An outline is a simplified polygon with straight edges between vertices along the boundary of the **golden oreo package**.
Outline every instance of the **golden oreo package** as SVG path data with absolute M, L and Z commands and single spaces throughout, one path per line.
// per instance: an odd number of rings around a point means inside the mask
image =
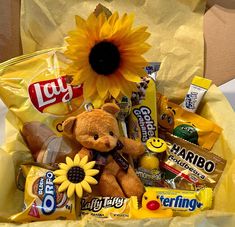
M 137 197 L 124 198 L 120 197 L 94 197 L 90 198 L 83 198 L 81 202 L 81 214 L 82 216 L 86 215 L 90 215 L 94 217 L 100 218 L 111 219 L 126 219 L 131 217 L 130 215 L 133 204 L 137 202 Z
M 160 165 L 162 170 L 164 173 L 164 179 L 170 188 L 177 189 L 181 189 L 190 190 L 199 189 L 205 187 L 209 187 L 214 188 L 218 182 L 224 170 L 227 161 L 214 154 L 205 150 L 198 146 L 168 133 L 166 133 L 165 139 L 167 143 L 168 148 L 166 152 L 166 156 Z
M 75 198 L 73 197 L 69 199 L 66 194 L 66 192 L 58 192 L 58 186 L 53 183 L 55 177 L 52 170 L 47 169 L 37 166 L 33 166 L 30 168 L 22 168 L 26 175 L 27 173 L 26 179 L 24 195 L 24 207 L 23 211 L 17 214 L 10 217 L 10 220 L 16 222 L 28 222 L 32 221 L 55 220 L 76 220 L 75 205 Z
M 172 209 L 174 217 L 175 216 L 187 216 L 198 213 L 199 212 L 205 210 L 210 209 L 212 205 L 212 202 L 213 192 L 211 188 L 204 188 L 200 190 L 196 191 L 182 190 L 176 190 L 164 188 L 151 187 L 147 187 L 146 189 L 147 193 L 154 196 L 155 198 L 159 198 L 160 201 L 163 208 L 168 208 Z
M 174 103 L 168 101 L 166 97 L 158 93 L 157 95 L 158 99 L 157 104 L 158 102 L 158 123 L 160 138 L 166 132 L 172 133 L 176 136 L 209 150 L 211 150 L 214 144 L 217 140 L 222 131 L 222 129 L 214 123 L 194 113 L 188 111 L 184 109 L 180 106 Z
M 142 82 L 140 82 L 139 86 L 139 90 L 140 92 L 133 93 L 132 100 L 132 110 L 130 115 L 128 119 L 128 134 L 131 139 L 137 140 L 143 142 L 141 143 L 146 143 L 147 140 L 152 137 L 156 137 L 158 136 L 157 129 L 157 118 L 156 95 L 156 85 L 153 79 L 149 77 L 145 77 L 147 78 L 143 78 Z

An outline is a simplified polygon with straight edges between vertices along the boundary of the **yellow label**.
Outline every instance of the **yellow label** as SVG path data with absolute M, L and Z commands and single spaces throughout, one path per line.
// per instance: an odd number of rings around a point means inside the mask
M 144 100 L 142 100 L 141 104 L 132 107 L 132 110 L 128 120 L 128 133 L 130 138 L 140 141 L 145 144 L 149 138 L 156 137 L 158 136 L 157 125 L 157 116 L 156 95 L 156 85 L 153 79 L 150 78 L 149 81 Z

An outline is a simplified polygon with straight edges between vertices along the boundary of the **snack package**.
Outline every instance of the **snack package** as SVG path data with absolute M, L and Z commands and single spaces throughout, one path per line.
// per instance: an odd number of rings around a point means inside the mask
M 61 135 L 61 127 L 63 120 L 72 114 L 78 113 L 83 102 L 82 90 L 82 86 L 71 86 L 72 77 L 64 73 L 68 63 L 63 55 L 63 48 L 56 48 L 58 49 L 53 49 L 41 51 L 11 59 L 3 64 L 1 64 L 0 73 L 0 97 L 8 108 L 24 123 L 34 121 L 38 121 L 47 125 L 52 131 L 58 135 Z
M 133 204 L 132 206 L 133 203 L 137 203 L 137 197 L 124 198 L 118 197 L 94 197 L 90 198 L 83 198 L 81 202 L 81 216 L 88 215 L 90 215 L 98 218 L 113 219 L 119 219 L 121 218 L 128 219 L 131 217 L 130 214 Z
M 158 111 L 158 117 L 159 137 L 164 137 L 165 132 L 171 133 L 192 143 L 196 144 L 206 149 L 211 150 L 214 144 L 218 138 L 221 133 L 222 129 L 214 123 L 194 113 L 187 111 L 180 106 L 171 102 L 169 102 L 167 98 L 158 93 L 157 95 Z
M 0 66 L 0 97 L 11 112 L 17 116 L 22 124 L 17 126 L 21 132 L 26 142 L 33 153 L 35 160 L 46 163 L 56 160 L 56 156 L 49 158 L 42 155 L 38 158 L 36 154 L 39 154 L 42 150 L 46 151 L 53 149 L 56 153 L 58 158 L 62 161 L 60 155 L 64 156 L 69 154 L 70 150 L 74 151 L 74 146 L 62 137 L 62 124 L 65 119 L 72 115 L 76 115 L 82 111 L 83 97 L 82 86 L 71 86 L 72 77 L 64 73 L 68 63 L 63 55 L 63 48 L 59 48 L 41 51 L 11 59 Z M 56 142 L 55 137 L 59 138 Z
M 24 210 L 17 214 L 10 217 L 10 221 L 17 222 L 44 221 L 42 220 L 76 220 L 75 205 L 75 197 L 68 199 L 65 192 L 62 193 L 58 192 L 58 186 L 53 183 L 55 177 L 52 170 L 51 170 L 37 166 L 31 166 L 31 168 L 23 167 L 24 174 L 27 174 L 26 179 L 24 195 Z
M 139 92 L 133 93 L 132 100 L 132 109 L 130 115 L 128 119 L 128 134 L 131 139 L 133 139 L 143 142 L 141 143 L 145 143 L 149 138 L 153 137 L 157 137 L 158 133 L 157 132 L 157 118 L 156 95 L 156 86 L 155 82 L 152 78 L 148 77 L 147 78 L 143 78 L 143 81 L 139 83 L 138 89 L 139 87 Z
M 183 103 L 180 105 L 186 110 L 192 112 L 196 112 L 197 109 L 200 103 L 210 86 L 212 81 L 203 77 L 195 76 L 193 79 L 188 92 L 187 93 Z
M 170 188 L 176 189 L 180 189 L 189 190 L 199 189 L 203 187 L 209 187 L 214 188 L 218 182 L 224 170 L 227 161 L 214 154 L 203 149 L 198 146 L 188 142 L 171 134 L 167 133 L 165 137 L 168 147 L 165 158 L 160 164 L 162 170 L 165 174 L 164 179 Z
M 147 192 L 157 198 L 161 200 L 161 204 L 165 209 L 170 207 L 173 211 L 173 215 L 175 216 L 179 215 L 180 216 L 189 216 L 191 215 L 207 209 L 211 209 L 212 203 L 213 192 L 211 188 L 204 188 L 200 190 L 196 191 L 180 190 L 176 190 L 164 188 L 151 187 L 147 187 L 146 190 Z

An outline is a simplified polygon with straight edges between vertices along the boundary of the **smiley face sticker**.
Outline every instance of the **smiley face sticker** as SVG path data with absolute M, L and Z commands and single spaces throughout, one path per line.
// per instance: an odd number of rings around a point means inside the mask
M 157 153 L 161 153 L 165 151 L 166 151 L 167 147 L 167 145 L 165 141 L 159 138 L 155 137 L 148 139 L 146 143 L 147 149 L 151 151 L 152 152 Z

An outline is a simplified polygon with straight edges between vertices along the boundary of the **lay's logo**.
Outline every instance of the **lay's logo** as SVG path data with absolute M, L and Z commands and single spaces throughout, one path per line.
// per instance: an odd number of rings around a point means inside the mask
M 37 82 L 30 85 L 28 89 L 29 96 L 34 106 L 38 111 L 43 112 L 44 109 L 52 105 L 59 103 L 67 103 L 73 99 L 82 96 L 82 86 L 71 86 L 71 85 L 67 83 L 68 76 L 64 76 L 62 77 L 44 81 Z

